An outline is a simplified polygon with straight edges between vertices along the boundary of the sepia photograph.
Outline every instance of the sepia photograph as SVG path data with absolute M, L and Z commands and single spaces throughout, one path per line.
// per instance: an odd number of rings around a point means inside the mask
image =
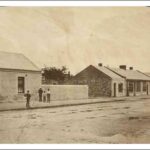
M 108 6 L 88 7 L 58 7 L 54 6 L 42 7 L 14 7 L 0 7 L 0 144 L 150 144 L 150 7 L 143 6 L 137 7 L 124 7 L 118 6 L 112 7 Z

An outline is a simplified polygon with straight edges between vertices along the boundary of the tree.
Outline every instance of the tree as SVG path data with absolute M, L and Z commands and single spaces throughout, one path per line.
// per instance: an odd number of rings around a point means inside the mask
M 66 67 L 67 66 L 62 66 L 61 68 L 51 67 L 46 67 L 42 69 L 42 76 L 47 84 L 48 83 L 49 83 L 53 80 L 57 81 L 59 83 L 63 83 L 66 79 L 67 77 L 67 79 L 71 77 L 70 72 Z

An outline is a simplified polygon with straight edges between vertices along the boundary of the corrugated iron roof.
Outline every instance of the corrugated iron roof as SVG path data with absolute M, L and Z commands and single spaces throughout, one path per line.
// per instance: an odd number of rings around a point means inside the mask
M 108 76 L 113 79 L 116 79 L 123 80 L 123 78 L 115 73 L 104 66 L 93 66 Z
M 115 72 L 120 75 L 124 77 L 129 80 L 149 80 L 150 82 L 150 77 L 147 75 L 137 70 L 132 70 L 126 69 L 126 70 L 118 68 L 108 68 L 111 70 L 114 72 Z
M 23 70 L 36 71 L 40 71 L 40 70 L 35 64 L 22 54 L 18 53 L 14 53 L 4 52 L 0 51 L 0 68 L 3 69 L 16 69 Z

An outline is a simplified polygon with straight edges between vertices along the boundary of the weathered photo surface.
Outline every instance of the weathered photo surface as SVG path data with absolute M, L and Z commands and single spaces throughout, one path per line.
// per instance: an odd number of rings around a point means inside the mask
M 137 144 L 150 143 L 150 43 L 150 7 L 0 7 L 0 144 L 8 144 L 81 144 Z

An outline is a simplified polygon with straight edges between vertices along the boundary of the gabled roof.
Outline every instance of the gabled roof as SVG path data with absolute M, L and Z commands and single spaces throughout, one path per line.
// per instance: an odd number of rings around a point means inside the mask
M 130 80 L 149 80 L 150 82 L 150 77 L 147 75 L 137 70 L 132 70 L 126 69 L 126 70 L 118 68 L 107 68 L 109 69 L 121 76 L 122 76 L 127 79 Z
M 123 80 L 123 78 L 112 71 L 107 68 L 108 67 L 102 66 L 94 66 L 94 67 L 108 76 L 113 79 L 116 79 Z
M 150 78 L 150 73 L 149 72 L 145 72 L 147 73 L 143 73 L 149 76 Z
M 32 62 L 26 57 L 22 54 L 18 53 L 14 53 L 4 52 L 0 51 L 0 69 L 10 69 L 21 70 L 36 71 L 40 71 L 40 69 Z

